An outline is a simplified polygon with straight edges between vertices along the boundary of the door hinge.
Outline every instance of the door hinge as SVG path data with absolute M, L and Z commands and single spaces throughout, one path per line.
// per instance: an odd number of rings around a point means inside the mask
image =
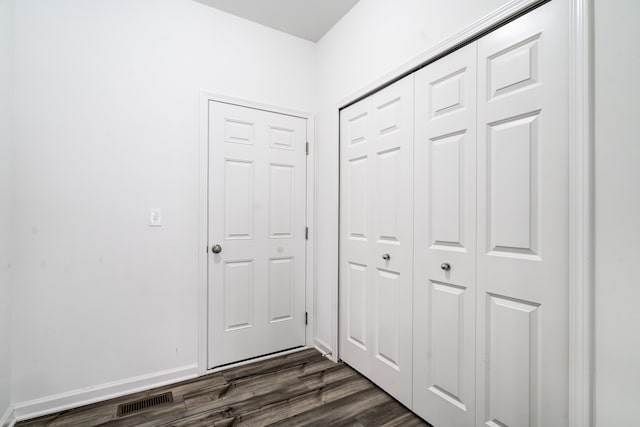
M 308 312 L 305 312 L 305 325 L 308 325 Z
M 309 236 L 309 227 L 305 227 L 305 240 L 308 240 Z
M 309 155 L 309 151 L 310 147 L 309 149 L 310 145 L 309 142 L 306 142 L 306 155 Z

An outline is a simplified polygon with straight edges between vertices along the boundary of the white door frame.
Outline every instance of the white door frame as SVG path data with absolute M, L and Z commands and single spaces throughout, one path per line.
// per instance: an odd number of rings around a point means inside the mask
M 569 427 L 588 427 L 592 425 L 593 363 L 593 238 L 594 234 L 593 181 L 593 41 L 593 0 L 550 0 L 555 1 L 570 1 L 569 42 L 569 73 L 571 77 L 569 87 L 569 199 L 569 322 Z M 347 97 L 335 107 L 335 120 L 339 120 L 339 110 L 359 100 L 488 32 L 494 28 L 548 1 L 544 0 L 513 0 L 439 44 Z M 339 358 L 338 337 L 338 270 L 335 274 L 336 280 L 332 293 L 333 348 L 338 350 L 334 358 Z M 337 230 L 334 238 L 336 253 L 338 253 Z M 334 195 L 339 201 L 339 191 Z
M 305 330 L 305 347 L 311 346 L 313 342 L 314 319 L 315 259 L 315 227 L 316 207 L 315 200 L 316 196 L 315 185 L 315 119 L 314 114 L 218 94 L 205 90 L 200 90 L 199 179 L 198 238 L 197 259 L 198 271 L 198 310 L 197 355 L 198 375 L 203 375 L 216 370 L 208 370 L 207 357 L 208 323 L 208 255 L 207 251 L 208 223 L 208 201 L 209 145 L 209 102 L 214 101 L 303 118 L 307 120 L 307 141 L 309 145 L 309 150 L 306 160 L 306 224 L 309 229 L 308 239 L 306 241 L 305 306 L 308 313 L 308 324 Z

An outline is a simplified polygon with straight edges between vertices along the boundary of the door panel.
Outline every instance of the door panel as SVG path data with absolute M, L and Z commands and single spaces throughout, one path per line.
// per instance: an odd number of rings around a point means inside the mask
M 539 135 L 539 111 L 525 116 L 507 119 L 497 124 L 489 124 L 486 144 L 487 154 L 487 188 L 490 198 L 488 218 L 489 240 L 487 251 L 505 254 L 525 254 L 536 255 L 539 228 L 538 195 L 538 187 L 541 174 L 538 167 Z
M 269 235 L 271 239 L 284 238 L 294 238 L 295 192 L 295 167 L 290 165 L 269 164 Z
M 414 358 L 413 409 L 435 426 L 470 426 L 474 423 L 475 365 L 475 321 L 476 159 L 476 45 L 472 44 L 416 72 L 415 204 L 414 209 L 415 237 L 414 298 Z M 446 272 L 441 266 L 446 263 L 451 267 Z
M 464 217 L 465 199 L 465 192 L 469 191 L 464 182 L 465 170 L 465 146 L 469 143 L 464 132 L 439 138 L 435 138 L 428 142 L 429 162 L 426 167 L 431 176 L 431 186 L 428 196 L 428 202 L 431 213 L 427 220 L 431 246 L 438 246 L 465 249 L 464 237 L 466 217 Z
M 379 242 L 399 243 L 399 222 L 401 221 L 398 202 L 399 174 L 402 165 L 398 163 L 402 160 L 399 146 L 378 154 L 377 165 L 377 205 L 379 210 L 378 215 L 379 232 L 377 237 Z
M 224 103 L 211 101 L 209 107 L 209 247 L 218 244 L 223 248 L 219 254 L 209 253 L 209 335 L 208 364 L 210 368 L 291 348 L 304 345 L 305 277 L 306 141 L 306 119 Z
M 345 309 L 348 317 L 344 320 L 347 322 L 346 327 L 346 339 L 360 350 L 366 352 L 368 343 L 367 334 L 368 309 L 367 304 L 368 299 L 367 290 L 367 266 L 350 262 L 348 265 L 347 279 L 343 286 L 345 286 L 346 301 L 343 300 L 346 306 Z
M 340 244 L 340 357 L 408 406 L 411 402 L 412 354 L 411 350 L 412 262 L 413 231 L 411 220 L 407 221 L 407 212 L 412 212 L 413 126 L 413 76 L 410 76 L 341 111 L 341 221 Z
M 348 185 L 346 197 L 349 233 L 349 238 L 357 240 L 367 240 L 367 235 L 366 231 L 367 225 L 367 208 L 368 210 L 367 195 L 368 165 L 368 158 L 365 156 L 348 160 L 347 173 L 347 177 Z
M 243 328 L 252 327 L 254 322 L 253 316 L 254 312 L 253 307 L 253 289 L 254 285 L 253 264 L 253 260 L 245 260 L 239 261 L 226 261 L 224 264 L 224 288 L 223 292 L 224 296 L 224 320 L 225 331 L 230 331 Z
M 230 160 L 225 160 L 225 186 L 224 190 L 225 196 L 225 219 L 224 223 L 225 237 L 230 240 L 239 239 L 253 239 L 254 215 L 253 207 L 254 195 L 254 164 L 252 161 Z
M 500 426 L 568 426 L 568 173 L 567 32 L 567 2 L 552 1 L 488 35 L 478 41 L 478 128 L 478 207 L 478 249 L 477 425 Z
M 464 346 L 463 342 L 465 330 L 465 324 L 468 320 L 465 316 L 465 288 L 445 283 L 431 282 L 429 288 L 429 299 L 431 303 L 428 309 L 430 324 L 448 324 L 447 334 L 441 334 L 430 331 L 432 335 L 431 345 L 434 350 L 432 356 L 432 369 L 433 383 L 430 387 L 430 391 L 452 404 L 464 410 L 469 401 L 464 388 L 466 371 L 464 364 Z
M 538 356 L 540 344 L 538 326 L 539 304 L 487 294 L 487 359 L 489 363 L 486 369 L 489 374 L 486 379 L 487 383 L 486 406 L 488 425 L 524 426 L 541 424 L 537 421 L 538 396 L 538 377 L 540 373 Z
M 399 355 L 400 351 L 399 346 L 401 327 L 399 323 L 400 313 L 399 301 L 400 281 L 400 274 L 395 272 L 378 269 L 377 291 L 375 305 L 376 309 L 374 318 L 375 338 L 376 347 L 375 352 L 375 357 L 382 362 L 399 371 L 400 360 Z
M 294 258 L 273 258 L 269 260 L 269 323 L 292 320 L 294 316 L 295 298 L 295 262 Z

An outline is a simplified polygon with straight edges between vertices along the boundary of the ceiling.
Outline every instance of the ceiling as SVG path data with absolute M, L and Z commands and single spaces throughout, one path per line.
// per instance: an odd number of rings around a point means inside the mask
M 320 40 L 324 34 L 350 10 L 359 0 L 194 0 L 196 1 L 246 19 L 287 33 L 314 42 Z

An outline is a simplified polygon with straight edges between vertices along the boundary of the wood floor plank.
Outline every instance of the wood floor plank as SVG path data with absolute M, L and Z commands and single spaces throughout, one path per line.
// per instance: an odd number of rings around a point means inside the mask
M 430 426 L 430 424 L 421 419 L 416 415 L 408 411 L 404 415 L 400 416 L 393 420 L 381 425 L 381 427 L 419 427 Z
M 295 393 L 303 392 L 307 390 L 305 386 L 297 377 L 275 373 L 271 374 L 265 374 L 247 379 L 238 380 L 220 389 L 215 389 L 203 396 L 208 396 L 209 401 L 203 401 L 202 395 L 190 397 L 185 400 L 187 409 L 199 407 L 207 410 L 214 409 L 267 394 L 284 393 L 289 393 L 289 397 Z
M 314 425 L 319 426 L 388 426 L 429 426 L 427 424 L 350 367 L 342 363 L 333 363 L 315 350 L 309 349 L 230 369 L 202 377 L 69 410 L 32 420 L 18 423 L 16 427 L 70 426 L 87 427 L 103 426 L 116 427 L 161 427 L 212 426 L 216 427 L 245 426 L 249 427 Z M 174 401 L 143 410 L 123 417 L 117 417 L 117 405 L 149 397 L 167 391 L 173 392 Z
M 344 364 L 340 363 L 341 364 L 336 364 L 324 370 L 317 372 L 306 374 L 298 378 L 310 389 L 314 389 L 322 387 L 332 382 L 338 381 L 346 378 L 360 376 L 359 374 Z
M 249 426 L 263 426 L 285 420 L 313 409 L 321 407 L 329 403 L 343 398 L 352 394 L 373 388 L 372 384 L 366 379 L 356 377 L 341 380 L 284 401 L 279 402 L 263 407 L 256 411 L 240 414 L 236 417 L 238 424 Z
M 353 419 L 348 419 L 340 423 L 338 423 L 333 427 L 359 427 L 378 426 L 385 425 L 389 423 L 393 423 L 407 415 L 407 409 L 400 403 L 394 400 L 390 400 L 380 405 L 377 405 L 359 414 Z
M 229 382 L 243 377 L 247 377 L 283 369 L 293 366 L 312 363 L 322 359 L 322 355 L 314 349 L 305 350 L 270 359 L 257 363 L 249 364 L 222 371 L 224 376 Z
M 222 392 L 217 391 L 212 394 L 209 401 L 203 401 L 202 396 L 191 398 L 185 401 L 187 408 L 183 416 L 197 419 L 202 416 L 209 416 L 202 413 L 220 413 L 222 418 L 235 416 L 239 413 L 249 412 L 274 402 L 285 401 L 290 398 L 308 391 L 305 385 L 297 378 L 279 379 L 277 373 L 272 375 L 262 375 L 254 381 L 243 379 L 229 385 L 228 389 Z M 197 399 L 196 403 L 191 399 Z
M 226 420 L 236 421 L 243 414 L 251 414 L 263 411 L 263 409 L 273 404 L 281 402 L 288 402 L 292 396 L 298 396 L 301 391 L 305 391 L 304 386 L 300 382 L 296 383 L 292 383 L 287 387 L 280 387 L 273 391 L 267 393 L 255 395 L 248 399 L 228 399 L 223 402 L 224 399 L 217 401 L 213 404 L 207 406 L 201 405 L 184 414 L 187 416 L 170 423 L 162 424 L 162 426 L 187 426 L 203 422 L 220 422 Z
M 349 419 L 355 419 L 358 414 L 374 406 L 388 402 L 391 398 L 387 395 L 374 388 L 370 388 L 365 390 L 349 395 L 337 400 L 315 408 L 292 417 L 268 425 L 275 427 L 282 427 L 305 426 L 320 425 L 333 426 L 334 424 L 343 423 Z
M 264 425 L 288 417 L 347 395 L 374 386 L 369 382 L 341 364 L 341 370 L 345 370 L 351 374 L 340 377 L 334 376 L 331 384 L 317 383 L 321 387 L 302 394 L 296 388 L 295 393 L 287 389 L 278 389 L 265 394 L 258 394 L 250 399 L 230 399 L 225 402 L 221 399 L 216 401 L 215 408 L 203 411 L 208 406 L 200 405 L 195 406 L 195 410 L 200 412 L 183 419 L 180 423 L 171 423 L 170 426 L 177 426 L 188 425 L 192 422 L 198 422 L 202 420 L 215 421 L 226 418 L 232 418 L 242 425 Z M 261 389 L 261 385 L 252 384 L 256 391 Z M 242 379 L 237 382 L 243 385 L 248 379 Z M 284 371 L 280 371 L 277 375 L 283 375 Z M 270 386 L 277 383 L 277 382 L 269 382 Z M 324 370 L 336 367 L 334 363 L 331 367 Z M 233 390 L 228 394 L 233 395 Z M 223 406 L 219 406 L 223 403 L 227 403 Z

